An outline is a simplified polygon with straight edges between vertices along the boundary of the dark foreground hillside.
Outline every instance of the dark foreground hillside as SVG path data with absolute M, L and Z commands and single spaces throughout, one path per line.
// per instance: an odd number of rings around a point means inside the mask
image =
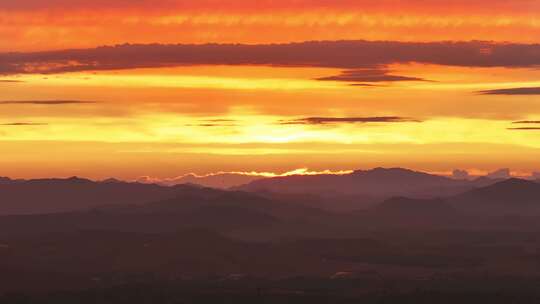
M 8 215 L 0 217 L 0 303 L 134 303 L 512 303 L 538 303 L 540 294 L 540 184 L 519 180 L 503 181 L 447 197 L 431 198 L 392 197 L 360 210 L 336 213 L 310 206 L 308 200 L 296 204 L 288 195 L 275 200 L 269 195 L 238 191 L 226 191 L 190 186 L 168 188 L 131 184 L 98 184 L 81 180 L 61 181 L 38 181 L 39 187 L 55 190 L 40 192 L 41 204 L 59 198 L 67 209 L 58 213 Z M 159 196 L 148 201 L 129 203 L 115 200 L 109 193 L 126 193 L 123 199 L 133 195 L 143 199 L 157 189 Z M 85 195 L 100 188 L 103 195 L 112 199 L 105 205 L 99 204 L 99 197 L 77 201 L 77 193 Z M 36 184 L 4 184 L 4 192 L 12 194 Z
M 186 303 L 195 304 L 211 304 L 215 303 L 236 304 L 249 304 L 253 303 L 272 304 L 292 303 L 297 304 L 429 304 L 437 303 L 444 304 L 473 304 L 482 303 L 505 304 L 510 303 L 521 304 L 538 303 L 540 299 L 540 292 L 532 286 L 531 281 L 524 282 L 507 279 L 494 282 L 462 281 L 446 288 L 428 286 L 410 291 L 400 291 L 391 287 L 383 287 L 374 291 L 365 290 L 362 286 L 371 283 L 360 280 L 345 280 L 335 281 L 297 278 L 283 281 L 241 280 L 230 282 L 216 281 L 180 282 L 167 282 L 157 281 L 150 283 L 125 285 L 112 288 L 99 288 L 77 291 L 67 291 L 36 295 L 29 295 L 13 293 L 0 297 L 1 303 L 24 304 L 69 304 L 73 303 L 84 304 L 151 304 L 155 303 L 172 304 Z M 526 287 L 517 287 L 525 282 Z M 397 286 L 403 282 L 393 282 Z M 475 289 L 467 286 L 479 286 Z
M 524 299 L 535 297 L 540 285 L 540 235 L 539 231 L 461 230 L 374 230 L 369 238 L 326 238 L 292 239 L 268 242 L 243 241 L 222 236 L 214 232 L 201 230 L 189 230 L 173 233 L 147 234 L 104 231 L 91 231 L 33 237 L 2 239 L 0 250 L 0 294 L 4 294 L 3 303 L 154 303 L 228 303 L 215 300 L 222 297 L 236 303 L 248 302 L 263 297 L 269 303 L 353 303 L 351 299 L 368 299 L 381 304 L 381 297 L 390 301 L 396 297 L 410 298 L 412 303 L 419 299 L 426 301 L 441 298 L 442 303 L 468 303 L 465 299 L 491 298 L 500 301 L 506 297 Z M 488 302 L 493 303 L 528 303 L 522 302 Z M 443 302 L 455 298 L 456 302 Z

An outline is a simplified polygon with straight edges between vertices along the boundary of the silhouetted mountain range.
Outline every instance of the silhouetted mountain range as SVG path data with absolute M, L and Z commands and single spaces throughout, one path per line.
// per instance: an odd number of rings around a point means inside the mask
M 383 199 L 366 206 L 361 195 L 351 195 L 343 202 L 343 196 L 326 194 L 275 194 L 263 192 L 228 191 L 189 185 L 179 185 L 171 187 L 116 181 L 95 182 L 81 178 L 5 181 L 0 186 L 2 201 L 0 208 L 1 214 L 12 215 L 2 217 L 0 223 L 0 236 L 12 233 L 28 234 L 61 232 L 83 230 L 106 230 L 157 233 L 196 228 L 236 234 L 246 238 L 280 237 L 298 235 L 321 235 L 350 234 L 370 223 L 380 226 L 392 226 L 455 227 L 466 223 L 473 225 L 466 216 L 540 215 L 540 184 L 530 181 L 512 179 L 464 191 L 460 194 L 427 199 L 411 197 L 394 197 Z M 366 189 L 383 197 L 382 191 L 387 190 L 388 194 L 405 192 L 418 193 L 416 189 L 425 189 L 429 185 L 462 185 L 467 181 L 455 181 L 442 177 L 401 169 L 377 169 L 370 171 L 359 171 L 347 176 L 297 176 L 267 180 L 272 184 L 284 185 L 289 181 L 311 187 L 310 182 L 320 185 L 324 181 L 332 181 L 336 178 L 347 182 L 346 187 L 353 187 L 355 181 L 360 189 Z M 325 211 L 331 203 L 336 206 L 344 205 L 349 211 L 341 214 Z M 491 184 L 491 180 L 482 179 L 454 189 L 468 189 L 475 184 Z M 332 184 L 327 187 L 338 187 L 342 185 Z M 361 209 L 365 210 L 361 212 L 350 212 Z
M 195 278 L 207 281 L 217 276 L 216 286 L 242 277 L 277 278 L 303 277 L 336 280 L 361 277 L 370 282 L 401 280 L 416 282 L 428 276 L 487 273 L 525 276 L 540 275 L 537 269 L 540 222 L 540 183 L 516 179 L 500 181 L 483 178 L 472 181 L 461 181 L 403 169 L 375 169 L 342 176 L 295 176 L 257 181 L 243 188 L 248 191 L 211 189 L 195 185 L 164 186 L 124 182 L 112 179 L 100 182 L 77 178 L 30 180 L 12 180 L 5 178 L 0 181 L 0 248 L 0 291 L 73 289 L 90 287 L 113 286 L 127 282 L 170 279 L 186 282 Z M 260 184 L 267 185 L 276 192 L 261 191 Z M 339 213 L 329 211 L 342 204 L 346 206 Z M 509 269 L 500 268 L 500 263 L 513 266 Z M 396 196 L 395 193 L 408 193 L 410 197 Z M 366 205 L 365 198 L 378 199 Z
M 2 200 L 0 207 L 0 214 L 36 214 L 60 212 L 85 209 L 103 205 L 118 204 L 135 204 L 175 197 L 178 192 L 191 187 L 183 185 L 168 187 L 150 184 L 129 183 L 116 181 L 98 182 L 74 177 L 66 179 L 11 180 L 7 179 L 0 183 L 0 196 Z
M 414 199 L 402 197 L 395 197 L 382 202 L 382 203 L 376 205 L 369 210 L 374 215 L 379 215 L 393 217 L 405 217 L 429 219 L 430 218 L 435 219 L 449 216 L 453 216 L 457 214 L 457 210 L 445 201 L 442 199 Z
M 173 212 L 164 206 L 182 206 L 182 212 L 188 212 L 187 207 L 196 204 L 198 208 L 218 208 L 230 210 L 241 206 L 230 204 L 234 201 L 248 207 L 255 212 L 262 212 L 260 206 L 265 206 L 265 213 L 274 217 L 278 206 L 288 206 L 286 211 L 281 212 L 280 216 L 299 213 L 289 209 L 295 205 L 300 210 L 307 208 L 316 208 L 333 211 L 349 211 L 367 208 L 379 202 L 395 197 L 405 197 L 419 199 L 447 198 L 456 206 L 473 205 L 489 207 L 487 202 L 492 200 L 493 210 L 507 205 L 501 205 L 501 201 L 519 201 L 520 205 L 533 205 L 537 196 L 536 189 L 540 184 L 530 181 L 512 179 L 505 182 L 484 177 L 473 180 L 457 180 L 440 176 L 398 168 L 389 169 L 379 168 L 372 170 L 355 172 L 344 175 L 302 175 L 261 179 L 229 191 L 212 189 L 194 185 L 161 186 L 153 184 L 129 183 L 113 179 L 97 182 L 79 178 L 23 180 L 0 179 L 0 195 L 2 199 L 0 206 L 0 214 L 36 214 L 66 212 L 109 206 L 132 206 L 131 212 L 150 212 L 150 204 L 143 207 L 137 205 L 154 202 L 152 208 L 156 209 L 159 205 L 164 213 Z
M 44 180 L 23 182 L 10 185 L 3 185 L 0 190 L 12 197 L 27 191 L 39 191 L 15 200 L 3 207 L 4 213 L 11 214 L 0 219 L 0 236 L 14 234 L 26 235 L 30 234 L 51 233 L 85 230 L 103 230 L 154 233 L 171 232 L 181 229 L 200 228 L 223 232 L 227 232 L 239 230 L 248 231 L 255 229 L 270 229 L 277 226 L 282 227 L 307 221 L 323 222 L 331 216 L 324 211 L 304 205 L 268 199 L 252 193 L 236 191 L 227 191 L 196 186 L 184 185 L 165 187 L 155 185 L 135 184 L 117 182 L 111 183 L 95 182 L 73 178 L 66 180 Z M 89 196 L 78 199 L 76 195 Z
M 263 176 L 253 175 L 241 173 L 228 173 L 225 172 L 221 173 L 199 176 L 194 174 L 189 174 L 173 178 L 159 179 L 144 177 L 137 180 L 142 183 L 154 183 L 167 186 L 172 186 L 180 184 L 195 184 L 206 187 L 225 189 L 245 184 L 259 179 L 263 179 Z
M 489 178 L 481 178 L 474 180 L 458 180 L 436 175 L 399 168 L 378 168 L 365 171 L 360 170 L 344 175 L 332 175 L 296 176 L 278 177 L 258 180 L 234 189 L 255 192 L 300 193 L 310 193 L 326 195 L 360 195 L 379 199 L 401 196 L 425 198 L 447 196 L 460 193 L 476 187 L 488 185 L 497 181 Z

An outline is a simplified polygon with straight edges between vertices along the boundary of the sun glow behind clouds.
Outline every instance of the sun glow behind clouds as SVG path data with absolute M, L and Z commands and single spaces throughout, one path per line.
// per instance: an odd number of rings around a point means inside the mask
M 369 77 L 365 80 L 337 81 L 316 81 L 338 75 L 343 72 L 343 69 L 329 68 L 251 66 L 247 65 L 229 66 L 195 66 L 131 69 L 112 71 L 95 71 L 54 74 L 30 74 L 6 75 L 1 77 L 6 87 L 9 82 L 16 83 L 42 87 L 76 87 L 82 90 L 86 87 L 107 88 L 138 88 L 235 90 L 274 91 L 294 91 L 337 90 L 360 96 L 383 90 L 392 93 L 394 89 L 445 90 L 456 92 L 469 92 L 502 87 L 531 87 L 540 86 L 540 70 L 532 68 L 470 68 L 410 63 L 412 64 L 393 64 L 388 66 L 384 73 L 406 77 L 422 79 L 427 81 L 402 81 L 382 78 L 370 84 Z M 349 86 L 358 83 L 370 85 L 362 87 Z
M 70 73 L 47 76 L 36 74 L 32 74 L 14 77 L 6 77 L 5 79 L 22 81 L 31 83 L 38 86 L 67 86 L 112 87 L 141 88 L 146 87 L 178 89 L 186 88 L 201 89 L 205 88 L 212 89 L 255 90 L 303 90 L 326 89 L 338 89 L 343 86 L 339 83 L 323 82 L 311 80 L 287 78 L 278 79 L 274 78 L 238 78 L 206 76 L 172 75 L 156 75 L 152 74 L 142 75 L 118 74 L 96 74 L 90 75 L 86 73 L 74 74 Z
M 183 1 L 28 0 L 6 1 L 0 0 L 0 72 L 50 72 L 46 65 L 59 65 L 65 72 L 79 64 L 98 69 L 119 68 L 115 71 L 102 70 L 72 73 L 11 75 L 0 76 L 0 129 L 1 165 L 8 173 L 29 175 L 88 174 L 96 176 L 121 175 L 133 179 L 139 176 L 173 176 L 189 172 L 231 172 L 259 176 L 281 176 L 290 174 L 339 173 L 341 169 L 379 165 L 408 166 L 419 169 L 446 172 L 454 167 L 473 168 L 519 167 L 523 172 L 537 165 L 540 132 L 532 130 L 508 130 L 516 120 L 540 120 L 540 103 L 537 95 L 521 96 L 483 95 L 480 91 L 540 86 L 540 71 L 534 67 L 536 48 L 524 47 L 528 69 L 520 67 L 519 46 L 505 59 L 506 49 L 475 48 L 476 40 L 537 43 L 540 36 L 540 1 L 464 1 L 412 0 L 408 1 L 374 0 L 217 1 L 213 0 Z M 129 56 L 112 57 L 106 51 L 99 65 L 93 51 L 81 51 L 87 61 L 61 57 L 57 54 L 1 54 L 5 52 L 61 49 L 130 43 L 182 44 L 189 43 L 262 43 L 318 41 L 339 39 L 407 41 L 464 41 L 467 46 L 450 50 L 420 46 L 421 50 L 377 52 L 370 58 L 368 52 L 339 53 L 333 48 L 323 49 L 323 57 L 342 69 L 297 67 L 320 47 L 308 48 L 294 56 L 288 50 L 276 61 L 273 47 L 256 62 L 237 60 L 249 57 L 251 51 L 228 57 L 226 48 L 207 55 L 210 60 L 167 62 L 167 48 L 160 48 L 145 57 L 136 50 Z M 420 62 L 465 65 L 458 67 L 408 63 L 425 51 Z M 382 66 L 361 59 L 378 60 L 379 55 L 390 58 L 383 63 L 401 62 Z M 223 64 L 261 63 L 269 66 L 222 66 L 211 62 Z M 412 57 L 393 61 L 392 55 L 410 52 Z M 172 64 L 201 64 L 206 66 L 160 67 Z M 340 75 L 356 77 L 357 81 L 338 81 Z M 407 121 L 376 119 L 381 117 L 411 118 Z M 187 51 L 179 59 L 195 57 L 195 51 Z M 53 103 L 57 100 L 84 101 L 69 104 Z M 483 64 L 499 66 L 510 68 L 480 68 Z M 279 62 L 289 63 L 290 68 L 278 67 Z M 344 72 L 349 66 L 360 70 Z M 159 68 L 129 69 L 134 66 Z
M 524 100 L 518 96 L 507 98 L 502 102 L 494 102 L 499 97 L 481 96 L 476 92 L 490 88 L 540 86 L 540 81 L 531 81 L 530 77 L 540 77 L 540 72 L 524 69 L 441 67 L 432 65 L 407 64 L 389 66 L 392 73 L 429 79 L 435 82 L 410 81 L 374 83 L 372 87 L 351 87 L 348 82 L 318 81 L 313 79 L 339 74 L 340 69 L 212 66 L 144 69 L 48 75 L 28 74 L 1 78 L 21 83 L 1 83 L 6 100 L 31 100 L 45 95 L 57 100 L 76 100 L 82 97 L 100 101 L 89 104 L 54 106 L 23 104 L 3 104 L 0 120 L 10 124 L 15 116 L 25 121 L 48 124 L 44 126 L 29 126 L 15 130 L 2 128 L 2 138 L 10 140 L 80 140 L 80 133 L 89 141 L 116 142 L 261 143 L 327 142 L 339 144 L 366 143 L 370 144 L 391 143 L 424 144 L 446 142 L 471 143 L 475 142 L 496 143 L 503 138 L 509 143 L 533 147 L 540 146 L 534 132 L 508 132 L 508 120 L 519 120 L 540 111 L 534 97 Z M 288 125 L 280 122 L 304 118 L 310 116 L 349 117 L 382 116 L 403 116 L 425 121 L 421 123 L 351 123 L 327 125 Z M 231 120 L 221 123 L 209 122 L 216 119 Z
M 97 120 L 95 118 L 75 119 L 64 118 L 45 125 L 5 126 L 1 128 L 3 140 L 33 141 L 37 140 L 80 141 L 80 134 L 85 134 L 84 140 L 97 142 L 152 143 L 186 143 L 200 145 L 196 147 L 185 147 L 178 149 L 155 150 L 146 148 L 142 150 L 125 150 L 131 153 L 206 153 L 218 155 L 246 155 L 320 153 L 338 153 L 351 145 L 363 144 L 374 146 L 388 144 L 417 144 L 454 143 L 464 145 L 477 143 L 498 144 L 504 136 L 506 144 L 540 148 L 537 132 L 520 132 L 506 130 L 512 125 L 505 121 L 478 119 L 447 118 L 431 119 L 420 122 L 387 123 L 383 122 L 365 123 L 346 123 L 315 125 L 308 124 L 292 125 L 285 125 L 281 123 L 284 117 L 259 115 L 247 112 L 239 112 L 228 116 L 218 117 L 213 116 L 201 117 L 182 116 L 169 114 L 147 115 L 123 119 Z M 272 147 L 242 148 L 228 146 L 239 144 L 284 144 L 278 148 Z M 335 148 L 328 151 L 328 146 L 320 149 L 314 144 L 311 148 L 309 143 L 323 143 L 334 144 Z M 287 144 L 304 143 L 309 144 L 300 150 Z M 0 123 L 12 123 L 8 120 L 0 120 Z M 209 144 L 220 144 L 225 146 L 209 146 Z M 293 121 L 299 117 L 289 117 Z

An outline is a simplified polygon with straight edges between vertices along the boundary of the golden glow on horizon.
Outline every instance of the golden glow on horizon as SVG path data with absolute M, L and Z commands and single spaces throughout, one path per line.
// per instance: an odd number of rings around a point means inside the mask
M 298 67 L 213 65 L 130 69 L 130 61 L 122 62 L 123 70 L 43 74 L 9 75 L 11 66 L 2 63 L 2 53 L 86 47 L 132 43 L 276 43 L 318 40 L 461 41 L 481 40 L 501 42 L 540 43 L 540 1 L 454 1 L 450 4 L 431 0 L 389 1 L 361 0 L 234 1 L 226 3 L 214 0 L 155 2 L 145 0 L 101 6 L 90 1 L 57 1 L 44 5 L 41 1 L 10 4 L 11 9 L 0 9 L 0 141 L 2 175 L 27 177 L 58 176 L 119 177 L 132 180 L 140 176 L 168 177 L 193 172 L 200 174 L 222 171 L 275 176 L 282 174 L 321 172 L 344 172 L 359 168 L 399 166 L 433 172 L 449 172 L 454 168 L 469 168 L 483 173 L 501 167 L 510 167 L 520 174 L 537 169 L 540 145 L 540 123 L 512 124 L 516 121 L 540 121 L 540 94 L 483 94 L 479 91 L 540 87 L 540 70 L 536 67 L 463 67 L 409 63 L 369 66 L 376 79 L 359 76 L 359 82 L 321 81 L 315 79 L 340 75 L 344 69 Z M 314 117 L 330 119 L 323 123 L 307 119 Z M 76 65 L 72 61 L 61 63 L 51 60 L 55 65 Z M 39 69 L 39 63 L 30 62 L 26 67 Z M 534 60 L 535 52 L 529 48 L 528 60 Z M 508 130 L 526 126 L 530 130 Z M 332 118 L 342 118 L 343 122 L 332 122 Z
M 498 143 L 503 137 L 508 144 L 540 147 L 536 132 L 510 132 L 510 119 L 533 120 L 540 115 L 534 115 L 531 106 L 520 108 L 510 102 L 492 105 L 498 97 L 479 96 L 476 91 L 494 88 L 540 86 L 540 81 L 530 81 L 521 71 L 497 68 L 453 68 L 425 65 L 395 65 L 390 67 L 392 74 L 412 76 L 436 80 L 436 82 L 411 81 L 375 84 L 382 87 L 365 88 L 351 87 L 346 83 L 334 81 L 318 81 L 313 78 L 339 74 L 339 69 L 329 69 L 250 67 L 197 67 L 129 70 L 125 71 L 47 75 L 30 74 L 2 78 L 23 82 L 0 85 L 14 90 L 13 97 L 6 95 L 5 100 L 20 101 L 37 99 L 27 87 L 56 90 L 60 88 L 67 93 L 71 87 L 83 97 L 102 92 L 102 96 L 93 96 L 97 103 L 57 105 L 4 104 L 0 122 L 5 124 L 30 122 L 44 125 L 0 127 L 3 140 L 41 140 L 78 141 L 82 133 L 87 141 L 112 142 L 261 143 L 330 142 L 342 145 L 362 143 L 367 144 L 396 143 L 422 144 L 451 142 L 468 143 Z M 149 96 L 146 101 L 127 99 L 123 101 L 110 100 L 110 94 L 116 90 L 123 95 L 134 91 L 143 93 L 148 88 L 169 95 L 194 89 L 194 94 L 203 96 L 208 92 L 216 92 L 217 104 L 231 99 L 227 92 L 234 94 L 246 90 L 254 93 L 246 96 L 234 95 L 234 100 L 222 113 L 211 115 L 199 113 L 194 116 L 188 112 L 199 106 L 181 97 L 165 101 L 163 96 Z M 387 116 L 403 116 L 425 121 L 421 123 L 357 123 L 329 125 L 294 125 L 282 124 L 307 116 L 352 117 Z M 273 153 L 286 153 L 286 151 L 235 151 L 218 149 L 211 152 L 220 154 Z M 284 107 L 291 98 L 300 107 L 287 115 L 269 106 Z M 78 100 L 79 96 L 65 93 L 51 100 Z M 413 96 L 414 105 L 400 103 L 404 96 Z M 276 100 L 284 99 L 278 94 L 289 92 L 283 103 L 276 104 Z M 480 111 L 474 116 L 475 105 L 468 101 L 475 99 Z M 512 112 L 497 110 L 499 106 L 511 108 Z M 23 113 L 25 118 L 13 121 L 13 117 Z M 204 97 L 200 102 L 202 107 L 210 102 Z M 457 98 L 468 105 L 459 108 Z M 540 75 L 540 71 L 531 71 L 527 75 Z M 262 98 L 268 98 L 268 105 L 262 108 L 257 107 L 267 102 Z M 316 114 L 307 114 L 306 109 L 314 109 Z M 503 115 L 493 120 L 487 118 L 492 115 Z M 447 91 L 449 96 L 441 96 L 440 91 Z M 482 100 L 489 103 L 488 113 Z M 521 99 L 517 96 L 505 99 Z
M 468 144 L 465 151 L 462 144 L 396 145 L 351 145 L 330 154 L 331 150 L 336 148 L 335 144 L 292 144 L 208 145 L 199 149 L 209 151 L 213 148 L 230 149 L 268 149 L 281 147 L 284 153 L 276 154 L 223 155 L 207 154 L 197 151 L 190 151 L 190 145 L 165 143 L 114 143 L 80 142 L 0 141 L 3 157 L 0 161 L 3 175 L 15 178 L 35 178 L 51 176 L 61 177 L 80 176 L 95 179 L 104 179 L 112 176 L 127 180 L 132 180 L 144 175 L 164 178 L 194 172 L 201 175 L 213 172 L 218 168 L 223 171 L 242 171 L 246 168 L 260 172 L 286 172 L 302 166 L 308 168 L 312 171 L 365 169 L 375 167 L 402 167 L 431 172 L 447 172 L 455 168 L 462 168 L 484 172 L 492 171 L 502 167 L 510 167 L 515 172 L 529 173 L 537 168 L 530 165 L 536 163 L 540 150 L 503 144 Z M 287 153 L 292 149 L 306 149 L 304 153 Z M 145 149 L 144 153 L 126 152 Z M 316 153 L 321 150 L 327 153 Z
M 31 74 L 17 77 L 7 77 L 4 79 L 13 80 L 18 80 L 31 83 L 38 86 L 78 86 L 111 87 L 142 88 L 146 87 L 169 88 L 204 88 L 219 89 L 252 90 L 299 90 L 322 89 L 337 89 L 341 87 L 340 83 L 332 82 L 326 82 L 296 79 L 276 79 L 238 78 L 206 76 L 164 75 L 142 75 L 116 74 L 118 75 L 104 74 L 91 75 L 85 74 L 58 74 L 54 76 L 44 77 L 43 75 Z
M 80 134 L 85 134 L 84 140 L 99 142 L 147 142 L 205 144 L 232 144 L 255 143 L 261 144 L 276 143 L 282 144 L 299 143 L 332 143 L 337 146 L 330 153 L 338 152 L 352 144 L 376 145 L 381 144 L 418 144 L 457 143 L 462 145 L 478 143 L 497 144 L 504 138 L 506 144 L 535 148 L 540 148 L 537 132 L 520 132 L 507 130 L 511 125 L 508 121 L 498 120 L 452 118 L 442 118 L 427 120 L 421 123 L 363 123 L 336 125 L 281 125 L 280 121 L 287 118 L 280 116 L 241 115 L 224 117 L 219 119 L 235 121 L 232 123 L 209 123 L 214 117 L 200 117 L 196 118 L 162 114 L 153 116 L 143 116 L 136 118 L 129 118 L 126 122 L 119 119 L 106 120 L 86 119 L 56 119 L 55 123 L 46 125 L 10 126 L 0 127 L 2 140 L 35 141 L 44 139 L 58 141 L 80 141 Z M 295 149 L 260 149 L 256 151 L 249 149 L 213 148 L 183 148 L 183 152 L 218 154 L 229 155 L 303 153 L 307 152 L 328 153 L 323 151 L 305 149 L 295 152 Z M 0 124 L 10 122 L 0 120 Z M 292 121 L 298 117 L 289 117 Z M 145 152 L 158 152 L 150 150 Z

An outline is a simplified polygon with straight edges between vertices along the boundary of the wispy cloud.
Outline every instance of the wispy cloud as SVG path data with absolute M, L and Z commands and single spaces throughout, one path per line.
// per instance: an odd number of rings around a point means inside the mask
M 484 95 L 540 95 L 540 87 L 526 87 L 524 88 L 514 88 L 502 89 L 488 90 L 480 91 L 477 93 Z
M 350 124 L 359 123 L 363 124 L 370 123 L 400 123 L 411 122 L 418 123 L 423 121 L 411 118 L 394 116 L 382 116 L 380 117 L 310 117 L 292 120 L 284 120 L 280 121 L 280 124 L 288 125 L 292 124 L 307 125 L 341 124 L 342 123 Z

